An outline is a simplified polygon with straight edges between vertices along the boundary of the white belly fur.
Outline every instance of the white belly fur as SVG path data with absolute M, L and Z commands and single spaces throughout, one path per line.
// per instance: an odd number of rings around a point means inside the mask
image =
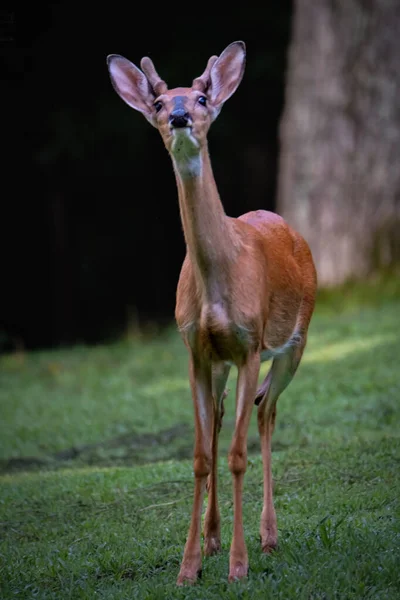
M 269 348 L 261 352 L 261 361 L 263 362 L 271 359 L 285 354 L 289 352 L 291 348 L 295 346 L 300 345 L 302 341 L 302 337 L 298 330 L 297 326 L 296 326 L 292 335 L 287 342 L 281 346 L 274 348 Z

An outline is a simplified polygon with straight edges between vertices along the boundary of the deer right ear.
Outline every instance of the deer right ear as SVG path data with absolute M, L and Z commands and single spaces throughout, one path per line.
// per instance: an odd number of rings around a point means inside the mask
M 150 123 L 154 125 L 153 118 L 154 113 L 152 109 L 155 97 L 149 82 L 144 73 L 137 67 L 123 56 L 112 54 L 107 57 L 107 64 L 112 84 L 115 90 L 125 103 L 136 110 L 142 113 Z

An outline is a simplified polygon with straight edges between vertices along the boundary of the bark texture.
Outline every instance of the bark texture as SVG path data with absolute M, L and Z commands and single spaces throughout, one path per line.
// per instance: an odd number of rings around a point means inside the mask
M 398 262 L 400 255 L 400 0 L 295 0 L 292 35 L 289 51 L 285 106 L 280 128 L 281 153 L 280 157 L 277 211 L 306 238 L 312 250 L 321 285 L 338 284 L 350 278 L 366 276 L 376 268 Z

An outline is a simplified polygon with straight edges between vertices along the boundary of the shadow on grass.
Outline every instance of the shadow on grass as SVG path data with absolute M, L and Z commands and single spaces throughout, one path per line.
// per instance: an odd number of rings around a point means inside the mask
M 170 459 L 180 460 L 191 457 L 193 445 L 187 443 L 190 438 L 191 428 L 185 423 L 179 423 L 173 427 L 154 433 L 129 433 L 107 440 L 91 444 L 71 447 L 43 457 L 16 457 L 0 461 L 0 473 L 10 473 L 18 471 L 26 471 L 47 468 L 53 469 L 65 466 L 71 466 L 71 462 L 77 463 L 77 466 L 84 464 L 102 466 L 131 464 L 136 465 Z

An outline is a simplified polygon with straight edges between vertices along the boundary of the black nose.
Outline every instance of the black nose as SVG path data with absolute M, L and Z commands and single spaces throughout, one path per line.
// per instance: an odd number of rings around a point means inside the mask
M 170 115 L 169 119 L 170 123 L 173 127 L 180 128 L 185 127 L 188 125 L 189 119 L 190 117 L 188 112 L 187 112 L 183 109 L 175 109 Z

